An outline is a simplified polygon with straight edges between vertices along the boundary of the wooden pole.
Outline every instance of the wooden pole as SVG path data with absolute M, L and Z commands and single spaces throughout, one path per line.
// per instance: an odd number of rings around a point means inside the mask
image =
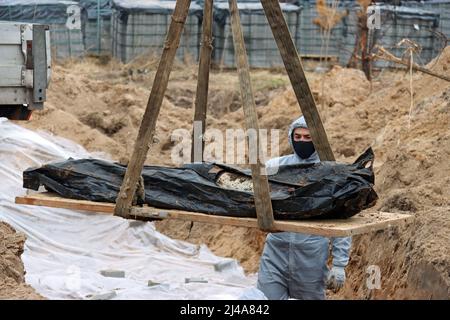
M 211 54 L 213 49 L 212 44 L 212 33 L 213 11 L 213 0 L 205 0 L 204 4 L 204 8 L 202 32 L 202 43 L 200 52 L 198 78 L 195 102 L 195 107 L 194 124 L 192 136 L 191 162 L 202 162 L 203 160 L 204 141 L 203 137 L 205 132 L 206 126 L 207 101 L 208 95 L 209 79 L 211 59 Z M 201 128 L 200 133 L 197 127 L 197 123 L 201 123 Z M 200 156 L 199 160 L 195 158 L 196 154 Z
M 250 163 L 251 167 L 254 195 L 255 206 L 257 214 L 257 218 L 260 229 L 267 231 L 273 230 L 273 226 L 274 220 L 268 180 L 266 175 L 262 174 L 264 167 L 259 158 L 260 141 L 258 120 L 251 81 L 243 34 L 242 34 L 240 18 L 236 0 L 229 0 L 231 16 L 231 24 L 237 68 L 240 84 L 242 102 L 245 116 L 245 120 L 247 131 L 256 131 L 256 160 L 254 164 Z M 251 146 L 249 140 L 249 150 L 255 145 Z
M 170 74 L 183 29 L 189 10 L 191 0 L 185 0 L 181 1 L 177 1 L 167 35 L 163 50 L 147 105 L 134 147 L 119 194 L 116 200 L 115 215 L 123 217 L 128 217 L 133 199 L 145 160 L 151 143 L 152 143 L 155 127 L 169 79 Z
M 308 125 L 311 135 L 312 140 L 320 158 L 323 161 L 334 161 L 335 159 L 332 151 L 324 128 L 311 91 L 306 78 L 298 53 L 290 35 L 289 29 L 286 23 L 278 0 L 260 0 L 263 7 L 274 37 L 277 44 L 287 72 L 302 112 Z

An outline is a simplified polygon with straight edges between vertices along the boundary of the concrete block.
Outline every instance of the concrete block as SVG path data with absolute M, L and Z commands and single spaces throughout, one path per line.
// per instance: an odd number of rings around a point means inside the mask
M 215 271 L 221 272 L 222 271 L 233 268 L 235 266 L 235 262 L 234 260 L 230 260 L 228 261 L 222 261 L 215 264 L 214 267 Z
M 207 282 L 209 281 L 204 278 L 185 278 L 184 281 L 184 283 L 190 283 L 194 282 L 201 283 L 209 283 Z
M 125 271 L 121 270 L 117 270 L 110 269 L 106 270 L 101 270 L 100 273 L 102 275 L 105 277 L 123 278 L 125 278 Z
M 148 280 L 148 285 L 147 283 L 148 287 L 151 287 L 156 286 L 161 284 L 162 283 L 155 282 L 151 280 Z
M 107 292 L 98 294 L 96 294 L 88 296 L 89 299 L 92 300 L 109 300 L 117 296 L 116 292 L 114 291 L 109 291 L 111 292 Z
M 208 280 L 207 280 L 203 278 L 197 278 L 193 277 L 195 278 L 185 278 L 185 283 L 208 283 Z

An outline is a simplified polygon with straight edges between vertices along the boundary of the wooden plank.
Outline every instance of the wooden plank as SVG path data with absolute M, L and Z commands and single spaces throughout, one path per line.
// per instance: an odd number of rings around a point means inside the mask
M 366 233 L 384 229 L 397 225 L 401 225 L 408 222 L 412 216 L 411 215 L 381 212 L 369 212 L 347 219 L 325 220 L 311 220 L 293 221 L 275 220 L 273 226 L 272 232 L 296 232 L 323 236 L 328 237 L 343 237 Z M 167 219 L 174 219 L 207 223 L 229 225 L 240 227 L 259 228 L 258 220 L 254 218 L 243 218 L 213 215 L 183 211 L 159 209 L 146 206 L 141 208 L 133 207 L 131 213 L 139 217 Z
M 258 221 L 260 229 L 267 231 L 272 230 L 274 219 L 267 175 L 262 174 L 265 172 L 264 165 L 259 159 L 261 143 L 260 143 L 259 128 L 255 102 L 251 83 L 249 67 L 243 34 L 241 28 L 241 24 L 236 0 L 229 0 L 230 11 L 231 15 L 231 24 L 238 76 L 239 76 L 241 96 L 245 117 L 247 132 L 252 131 L 256 132 L 256 143 L 248 140 L 248 146 L 251 171 L 254 190 L 254 198 Z
M 113 214 L 115 205 L 112 203 L 96 202 L 84 200 L 80 200 L 63 198 L 58 195 L 54 193 L 44 192 L 46 193 L 35 193 L 20 197 L 15 197 L 15 203 L 18 204 L 28 205 L 43 206 L 75 210 L 80 210 L 94 212 L 104 213 L 109 214 Z
M 212 43 L 213 4 L 213 0 L 205 0 L 204 5 L 202 39 L 199 62 L 199 66 L 197 87 L 195 103 L 194 126 L 192 136 L 191 162 L 202 162 L 203 160 L 204 141 L 203 137 L 205 132 L 206 126 L 207 102 L 209 82 L 209 78 L 211 61 L 211 56 L 213 48 Z M 199 133 L 197 128 L 196 123 L 201 123 L 201 129 Z M 201 159 L 196 159 L 194 155 L 199 155 Z
M 300 221 L 274 220 L 274 230 L 281 231 L 297 232 L 324 236 L 329 237 L 343 237 L 372 232 L 407 223 L 412 219 L 412 215 L 383 212 L 372 212 L 366 211 L 348 219 L 330 220 L 304 220 Z M 147 206 L 142 207 L 133 207 L 128 218 L 173 219 L 215 224 L 230 225 L 240 227 L 259 228 L 258 220 L 254 218 L 243 218 L 214 215 L 176 210 L 159 209 Z M 114 204 L 81 200 L 67 199 L 51 193 L 38 193 L 16 198 L 16 203 L 20 204 L 52 207 L 93 212 L 99 212 L 111 215 L 114 213 Z
M 289 29 L 286 23 L 278 0 L 261 0 L 261 2 L 282 58 L 302 112 L 308 125 L 311 135 L 312 140 L 317 151 L 321 161 L 334 161 L 335 159 L 332 151 L 309 85 L 307 81 L 299 55 L 290 35 Z
M 167 35 L 163 50 L 147 105 L 134 147 L 119 194 L 116 201 L 115 214 L 122 217 L 126 217 L 129 213 L 144 163 L 151 143 L 153 139 L 156 123 L 167 86 L 170 74 L 182 32 L 190 6 L 191 0 L 177 1 Z

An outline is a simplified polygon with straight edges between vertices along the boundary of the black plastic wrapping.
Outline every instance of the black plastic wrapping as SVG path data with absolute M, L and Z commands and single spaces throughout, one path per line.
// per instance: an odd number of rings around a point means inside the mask
M 378 197 L 373 189 L 374 175 L 372 166 L 374 157 L 373 150 L 369 149 L 352 164 L 344 164 L 333 162 L 323 162 L 315 164 L 281 166 L 276 174 L 268 176 L 275 219 L 297 220 L 311 218 L 348 218 L 369 207 L 374 205 Z M 256 217 L 253 192 L 226 189 L 216 183 L 219 176 L 225 172 L 251 177 L 250 171 L 216 163 L 202 163 L 200 164 L 190 164 L 180 168 L 153 166 L 144 166 L 142 173 L 145 189 L 145 203 L 158 208 L 175 209 L 218 215 L 241 217 Z M 78 199 L 114 203 L 121 186 L 126 167 L 120 164 L 94 159 L 84 159 L 76 160 L 70 159 L 66 161 L 47 164 L 39 168 L 26 169 L 23 174 L 24 188 L 37 190 L 42 184 L 49 191 L 55 192 L 65 198 Z

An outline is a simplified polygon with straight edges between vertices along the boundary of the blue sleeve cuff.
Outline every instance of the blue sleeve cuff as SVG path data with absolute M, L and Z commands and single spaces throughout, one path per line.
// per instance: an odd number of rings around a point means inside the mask
M 348 264 L 351 246 L 352 238 L 350 237 L 341 237 L 337 238 L 332 238 L 332 246 L 333 266 L 338 267 L 345 268 Z

